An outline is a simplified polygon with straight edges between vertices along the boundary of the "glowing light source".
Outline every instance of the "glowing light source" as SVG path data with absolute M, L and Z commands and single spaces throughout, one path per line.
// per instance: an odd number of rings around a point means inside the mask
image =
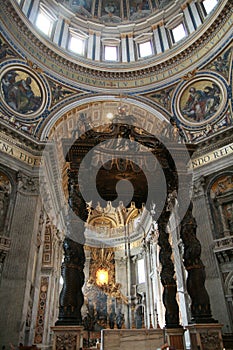
M 98 269 L 96 273 L 96 281 L 97 285 L 98 285 L 102 286 L 100 285 L 108 284 L 108 271 L 104 269 Z
M 113 113 L 109 112 L 108 112 L 106 116 L 107 116 L 107 118 L 111 120 L 112 118 L 113 120 Z

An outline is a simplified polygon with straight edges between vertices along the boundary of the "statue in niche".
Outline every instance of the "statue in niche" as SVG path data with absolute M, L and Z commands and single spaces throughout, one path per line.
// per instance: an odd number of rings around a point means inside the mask
M 116 316 L 116 320 L 117 328 L 120 329 L 121 329 L 124 321 L 124 314 L 120 312 L 122 311 L 120 310 L 119 309 Z
M 11 187 L 9 179 L 7 178 L 5 174 L 1 173 L 0 174 L 0 233 L 2 234 L 4 230 L 5 221 L 8 207 L 9 203 L 9 196 L 11 191 Z
M 114 304 L 112 304 L 111 307 L 111 311 L 109 315 L 109 325 L 110 329 L 114 329 L 116 315 L 115 313 Z
M 224 206 L 223 205 L 224 215 L 227 227 L 232 235 L 233 233 L 233 202 L 231 203 L 229 203 Z
M 137 305 L 135 309 L 135 325 L 137 329 L 141 329 L 142 328 L 143 320 L 143 306 L 141 305 Z
M 210 197 L 211 211 L 216 228 L 215 233 L 215 238 L 220 238 L 233 233 L 233 175 L 223 175 L 216 180 L 211 187 L 210 193 Z
M 95 312 L 93 303 L 90 301 L 88 301 L 87 309 L 88 309 L 86 314 L 84 318 L 83 319 L 83 324 L 85 329 L 89 331 L 93 331 L 95 327 L 97 319 Z

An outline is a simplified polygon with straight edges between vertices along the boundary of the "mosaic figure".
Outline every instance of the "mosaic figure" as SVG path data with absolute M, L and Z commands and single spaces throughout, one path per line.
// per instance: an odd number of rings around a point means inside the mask
M 212 83 L 212 86 L 207 85 L 199 89 L 193 86 L 189 90 L 189 95 L 186 102 L 184 106 L 181 110 L 183 114 L 190 119 L 196 122 L 200 122 L 208 119 L 217 112 L 219 106 L 221 101 L 220 88 L 214 83 Z
M 19 113 L 26 114 L 30 113 L 35 112 L 40 108 L 42 101 L 40 92 L 38 87 L 35 81 L 27 74 L 24 73 L 24 72 L 12 70 L 6 73 L 3 77 L 1 81 L 2 90 L 5 101 L 12 109 Z

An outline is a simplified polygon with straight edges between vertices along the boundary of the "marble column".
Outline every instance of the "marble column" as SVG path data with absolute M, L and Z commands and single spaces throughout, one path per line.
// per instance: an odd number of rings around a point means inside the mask
M 78 181 L 77 171 L 68 170 L 68 178 L 69 204 L 70 208 L 68 217 L 69 225 L 66 236 L 63 243 L 64 255 L 64 261 L 61 268 L 61 271 L 63 279 L 63 287 L 60 294 L 59 305 L 59 312 L 58 321 L 56 322 L 56 326 L 65 325 L 81 325 L 82 323 L 81 308 L 83 304 L 84 300 L 82 289 L 84 282 L 84 266 L 85 262 L 84 243 L 84 232 L 85 228 L 84 223 L 86 221 L 88 213 L 87 214 L 86 204 L 80 192 Z

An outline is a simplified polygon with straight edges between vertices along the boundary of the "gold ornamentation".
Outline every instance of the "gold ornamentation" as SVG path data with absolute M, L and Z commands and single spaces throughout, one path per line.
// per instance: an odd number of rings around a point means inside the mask
M 128 303 L 127 299 L 120 290 L 122 285 L 119 283 L 115 283 L 115 267 L 114 252 L 113 248 L 91 248 L 91 254 L 90 273 L 90 277 L 88 281 L 89 288 L 91 288 L 91 285 L 96 286 L 102 290 L 106 294 L 113 298 L 120 299 L 125 303 Z M 98 277 L 97 279 L 98 274 L 101 270 L 108 274 L 108 283 L 99 283 Z
M 191 79 L 196 75 L 197 71 L 197 69 L 195 69 L 189 72 L 185 75 L 183 76 L 183 80 L 187 80 L 187 81 Z

